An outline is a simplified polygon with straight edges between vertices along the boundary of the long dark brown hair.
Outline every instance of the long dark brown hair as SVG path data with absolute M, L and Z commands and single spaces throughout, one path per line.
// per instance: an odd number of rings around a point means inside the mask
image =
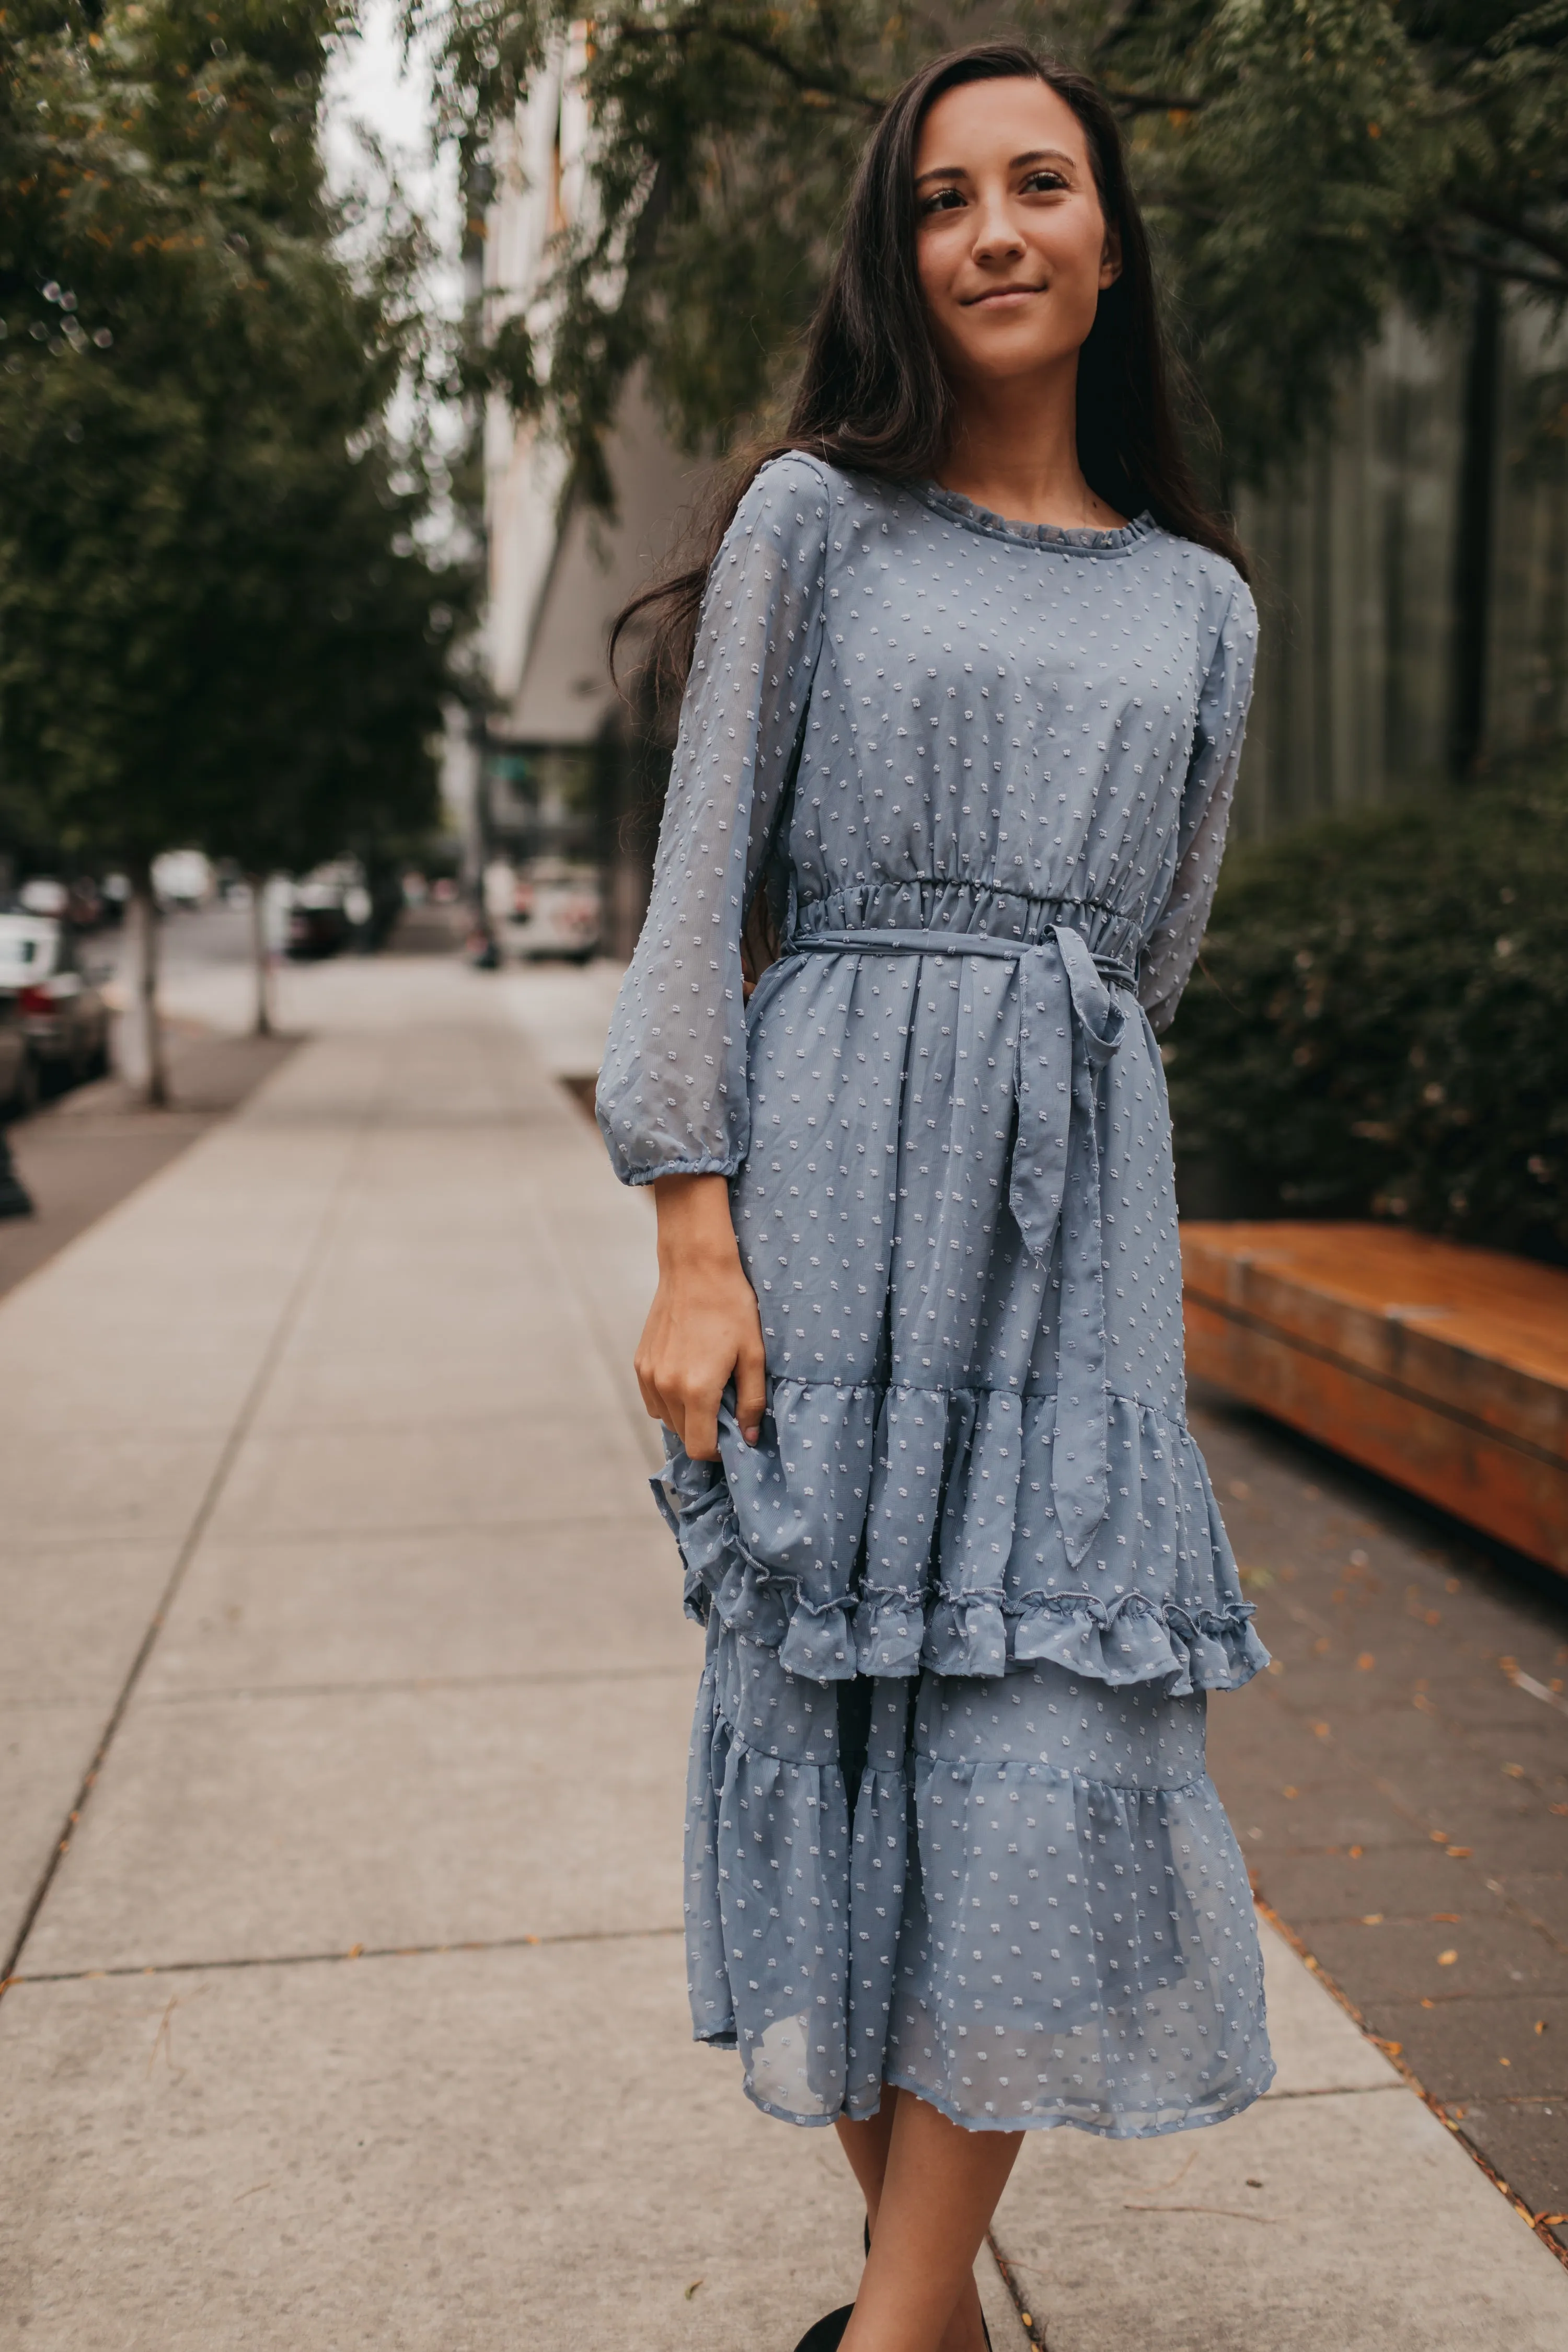
M 954 398 L 934 346 L 916 264 L 915 158 L 921 128 L 931 104 L 948 89 L 982 79 L 1030 79 L 1045 83 L 1070 108 L 1084 128 L 1103 217 L 1120 243 L 1121 274 L 1100 296 L 1095 320 L 1079 353 L 1077 384 L 1078 462 L 1091 490 L 1127 517 L 1148 512 L 1164 530 L 1221 553 L 1246 575 L 1244 553 L 1226 522 L 1205 503 L 1184 449 L 1171 394 L 1175 370 L 1162 327 L 1147 236 L 1129 180 L 1119 125 L 1104 95 L 1090 79 L 1010 42 L 989 42 L 945 55 L 911 78 L 889 104 L 867 144 L 850 197 L 837 260 L 810 331 L 805 365 L 784 437 L 729 476 L 684 551 L 690 560 L 645 589 L 617 615 L 609 642 L 612 667 L 624 633 L 637 621 L 652 622 L 641 675 L 656 708 L 668 709 L 685 687 L 707 575 L 742 498 L 763 464 L 798 449 L 840 468 L 900 482 L 931 478 L 946 456 L 954 424 Z

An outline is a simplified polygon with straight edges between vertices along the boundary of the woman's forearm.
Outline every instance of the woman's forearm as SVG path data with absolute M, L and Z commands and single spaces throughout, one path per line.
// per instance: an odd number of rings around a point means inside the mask
M 658 1246 L 660 1267 L 680 1268 L 700 1264 L 718 1265 L 740 1263 L 730 1209 L 729 1180 L 721 1175 L 675 1175 L 656 1179 L 653 1185 L 658 1218 Z

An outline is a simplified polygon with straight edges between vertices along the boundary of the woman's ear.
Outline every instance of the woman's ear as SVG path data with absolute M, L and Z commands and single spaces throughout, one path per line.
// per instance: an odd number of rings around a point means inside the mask
M 1120 233 L 1114 226 L 1109 226 L 1106 231 L 1100 270 L 1099 284 L 1101 291 L 1114 284 L 1121 273 L 1122 264 Z

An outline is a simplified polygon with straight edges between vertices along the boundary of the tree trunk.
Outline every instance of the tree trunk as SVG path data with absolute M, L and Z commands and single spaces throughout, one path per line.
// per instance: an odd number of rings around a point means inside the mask
M 1474 775 L 1486 750 L 1489 654 L 1501 346 L 1501 300 L 1497 278 L 1478 271 L 1471 315 L 1463 399 L 1461 451 L 1456 520 L 1449 739 L 1449 771 L 1458 781 Z
M 138 986 L 146 1069 L 143 1100 L 148 1108 L 166 1108 L 171 1102 L 158 994 L 160 919 L 149 863 L 141 864 L 132 874 L 132 894 L 138 919 L 139 956 Z
M 256 988 L 254 1035 L 267 1038 L 273 1034 L 270 1003 L 268 951 L 266 932 L 264 896 L 267 877 L 252 874 L 247 878 L 250 894 L 252 943 Z

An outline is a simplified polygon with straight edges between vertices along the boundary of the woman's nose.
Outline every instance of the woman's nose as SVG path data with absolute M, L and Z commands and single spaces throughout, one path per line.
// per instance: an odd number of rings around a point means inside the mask
M 984 208 L 978 220 L 973 251 L 977 260 L 993 261 L 1015 257 L 1024 251 L 1024 240 L 1006 207 L 999 203 Z

